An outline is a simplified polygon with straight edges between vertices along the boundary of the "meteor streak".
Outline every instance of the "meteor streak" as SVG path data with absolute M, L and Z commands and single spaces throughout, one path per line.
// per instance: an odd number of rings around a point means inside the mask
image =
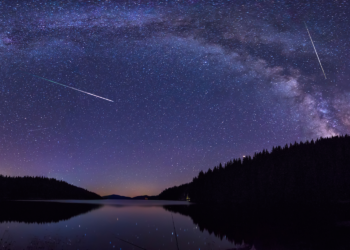
M 63 86 L 77 91 L 90 95 L 95 97 L 100 98 L 107 101 L 113 102 L 115 102 L 111 100 L 97 95 L 84 91 L 77 89 L 73 87 L 68 86 L 54 81 L 41 77 L 40 76 L 32 75 L 33 76 L 47 81 Z
M 325 77 L 325 80 L 326 78 L 327 80 L 326 75 L 323 68 L 317 52 L 315 47 L 311 36 L 307 27 L 306 23 L 304 22 L 306 28 L 311 41 L 315 52 L 320 65 L 322 70 Z

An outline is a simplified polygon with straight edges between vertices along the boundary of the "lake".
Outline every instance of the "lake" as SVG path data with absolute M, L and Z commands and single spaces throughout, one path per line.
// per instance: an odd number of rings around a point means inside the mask
M 210 250 L 219 249 L 257 249 L 350 249 L 350 236 L 348 212 L 348 205 L 341 207 L 322 209 L 314 207 L 300 210 L 292 208 L 272 210 L 211 205 L 193 205 L 187 202 L 165 201 L 106 200 L 92 201 L 73 201 L 28 201 L 0 202 L 0 225 L 1 243 L 0 249 L 140 249 L 182 249 Z

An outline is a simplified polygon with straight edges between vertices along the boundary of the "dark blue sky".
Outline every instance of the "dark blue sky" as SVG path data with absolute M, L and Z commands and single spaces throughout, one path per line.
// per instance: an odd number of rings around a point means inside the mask
M 350 127 L 350 97 L 349 4 L 345 1 L 286 2 L 282 1 L 257 1 L 249 3 L 245 1 L 192 1 L 35 1 L 4 1 L 0 3 L 0 77 L 0 175 L 40 175 L 57 178 L 104 195 L 113 193 L 132 196 L 146 194 L 155 195 L 167 187 L 188 182 L 200 171 L 231 159 L 292 142 L 349 133 Z M 112 100 L 111 102 L 31 76 L 41 77 Z M 303 22 L 306 22 L 326 74 L 325 79 Z

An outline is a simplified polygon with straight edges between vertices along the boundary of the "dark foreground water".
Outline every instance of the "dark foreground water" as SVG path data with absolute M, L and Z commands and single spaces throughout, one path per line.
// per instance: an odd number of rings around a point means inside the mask
M 265 209 L 250 207 L 243 208 L 213 205 L 190 205 L 186 202 L 146 201 L 126 201 L 105 200 L 101 201 L 64 201 L 46 202 L 36 201 L 0 202 L 0 249 L 146 249 L 150 250 L 155 249 L 194 249 L 198 250 L 213 249 L 254 249 L 259 250 L 270 249 L 350 249 L 350 206 L 346 204 L 326 208 L 322 207 Z

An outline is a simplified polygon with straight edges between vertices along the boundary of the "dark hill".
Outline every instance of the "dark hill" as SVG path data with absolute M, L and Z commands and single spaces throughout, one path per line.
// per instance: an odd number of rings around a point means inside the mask
M 266 150 L 244 158 L 231 160 L 224 165 L 220 165 L 208 170 L 205 174 L 201 171 L 197 177 L 190 183 L 166 189 L 159 195 L 159 199 L 182 200 L 189 194 L 191 201 L 199 202 L 239 203 L 252 204 L 263 204 L 267 205 L 297 203 L 326 203 L 336 201 L 350 200 L 350 137 L 346 135 L 329 138 L 296 143 L 289 145 L 274 147 L 270 153 Z
M 98 195 L 85 189 L 74 186 L 66 182 L 57 180 L 52 178 L 51 179 L 44 177 L 5 177 L 0 174 L 0 200 L 37 200 L 60 199 L 100 199 L 102 198 Z

